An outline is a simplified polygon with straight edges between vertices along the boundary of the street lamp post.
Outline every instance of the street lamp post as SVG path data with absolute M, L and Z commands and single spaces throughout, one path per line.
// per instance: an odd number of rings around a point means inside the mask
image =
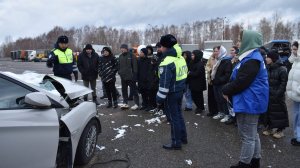
M 222 36 L 222 42 L 224 40 L 225 34 L 225 22 L 224 24 L 226 17 L 223 17 L 222 19 L 223 23 Z

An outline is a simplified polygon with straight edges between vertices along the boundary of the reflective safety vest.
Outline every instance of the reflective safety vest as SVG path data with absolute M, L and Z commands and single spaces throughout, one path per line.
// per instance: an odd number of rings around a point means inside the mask
M 164 62 L 161 62 L 160 66 L 165 66 L 169 64 L 174 63 L 176 68 L 176 81 L 179 81 L 187 78 L 187 74 L 188 70 L 185 59 L 182 56 L 178 57 L 168 56 L 162 61 Z M 160 72 L 158 74 L 160 77 Z
M 73 63 L 73 59 L 72 50 L 68 48 L 67 48 L 65 52 L 62 51 L 58 49 L 54 50 L 54 54 L 58 57 L 58 60 L 60 64 L 68 64 Z

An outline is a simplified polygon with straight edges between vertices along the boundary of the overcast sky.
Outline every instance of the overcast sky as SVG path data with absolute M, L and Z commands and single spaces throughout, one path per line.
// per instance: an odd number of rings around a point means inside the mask
M 34 37 L 49 31 L 55 26 L 60 26 L 67 29 L 71 27 L 79 28 L 85 25 L 106 26 L 121 28 L 134 28 L 136 29 L 148 26 L 177 24 L 178 25 L 187 22 L 191 22 L 199 20 L 206 20 L 218 17 L 226 17 L 230 24 L 243 21 L 245 25 L 250 24 L 257 24 L 259 20 L 263 17 L 271 18 L 273 13 L 276 11 L 281 15 L 284 21 L 300 21 L 300 0 L 232 0 L 0 0 L 0 44 L 4 41 L 5 37 L 10 36 L 15 40 L 20 37 Z

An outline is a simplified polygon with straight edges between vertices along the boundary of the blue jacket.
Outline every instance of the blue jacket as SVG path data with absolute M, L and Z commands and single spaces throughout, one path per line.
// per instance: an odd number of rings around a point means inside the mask
M 159 77 L 160 75 L 159 84 L 159 89 L 157 94 L 156 99 L 159 104 L 163 103 L 169 92 L 170 93 L 184 91 L 186 87 L 187 67 L 185 60 L 181 55 L 181 48 L 176 44 L 174 47 L 168 50 L 163 54 L 166 55 L 166 56 L 159 66 Z
M 267 111 L 269 97 L 269 93 L 268 76 L 267 70 L 262 57 L 258 50 L 258 48 L 250 53 L 237 64 L 233 70 L 232 77 L 231 75 L 231 80 L 235 80 L 240 67 L 246 62 L 253 59 L 258 60 L 260 63 L 260 67 L 259 71 L 254 80 L 250 85 L 250 86 L 241 92 L 237 93 L 238 94 L 233 95 L 233 111 L 236 113 L 242 112 L 244 113 L 255 114 L 259 114 L 263 113 Z

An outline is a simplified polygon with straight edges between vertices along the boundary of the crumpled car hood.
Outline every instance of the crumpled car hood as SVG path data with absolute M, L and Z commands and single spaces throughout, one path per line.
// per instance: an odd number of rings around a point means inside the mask
M 8 76 L 23 82 L 27 84 L 35 86 L 34 88 L 40 91 L 41 90 L 46 91 L 59 96 L 63 96 L 63 98 L 65 93 L 70 99 L 74 99 L 83 96 L 92 92 L 92 90 L 86 87 L 73 82 L 69 80 L 52 75 L 39 74 L 34 72 L 25 72 L 22 74 L 17 74 L 10 72 L 1 72 L 4 74 Z M 50 87 L 45 86 L 44 84 L 42 88 L 40 84 L 46 81 L 44 80 L 47 80 L 53 84 L 53 85 L 48 85 Z M 50 88 L 54 86 L 56 88 Z

